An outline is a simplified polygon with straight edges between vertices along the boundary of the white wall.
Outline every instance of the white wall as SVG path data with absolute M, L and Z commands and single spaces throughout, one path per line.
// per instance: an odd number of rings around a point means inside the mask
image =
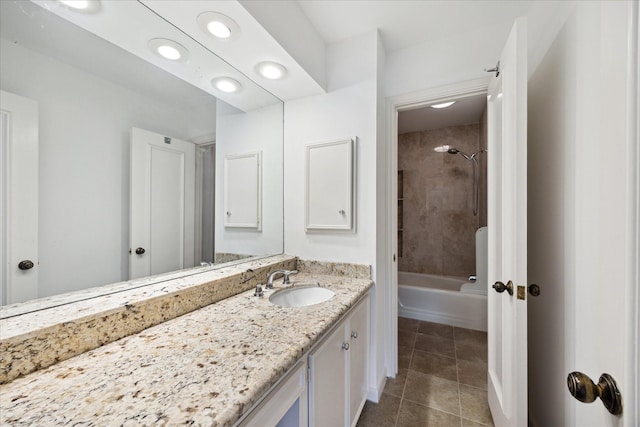
M 219 100 L 218 106 L 216 140 L 216 181 L 215 208 L 216 212 L 215 231 L 215 252 L 254 255 L 281 253 L 283 249 L 283 187 L 282 183 L 283 177 L 282 147 L 283 143 L 283 104 L 279 103 L 246 113 L 233 108 Z M 262 230 L 250 229 L 224 228 L 225 209 L 224 204 L 224 164 L 226 155 L 247 153 L 262 150 Z
M 570 112 L 575 106 L 575 94 L 574 78 L 576 74 L 575 53 L 575 23 L 573 18 L 561 32 L 529 82 L 528 97 L 528 280 L 543 287 L 540 297 L 529 299 L 528 308 L 529 372 L 529 409 L 536 426 L 555 425 L 570 425 L 565 417 L 565 409 L 571 402 L 565 385 L 568 361 L 573 358 L 572 321 L 566 318 L 574 309 L 572 290 L 565 285 L 576 282 L 574 267 L 569 258 L 574 249 L 570 244 L 574 239 L 572 227 L 575 162 L 574 150 L 576 149 L 575 118 Z
M 444 39 L 430 41 L 403 49 L 392 51 L 387 54 L 385 76 L 386 96 L 393 96 L 484 77 L 488 74 L 484 70 L 495 66 L 513 23 L 499 24 L 461 33 L 455 36 Z M 533 2 L 527 14 L 529 35 L 528 40 L 528 62 L 530 75 L 536 67 L 562 25 L 575 5 L 575 1 L 559 1 L 557 2 Z
M 285 102 L 285 215 L 285 252 L 297 255 L 304 259 L 348 262 L 375 265 L 376 235 L 376 121 L 377 83 L 375 77 L 376 71 L 377 35 L 372 33 L 328 47 L 328 79 L 330 90 L 327 94 Z M 323 232 L 305 233 L 304 218 L 305 148 L 307 144 L 357 136 L 356 155 L 356 232 Z
M 370 385 L 370 398 L 377 399 L 376 388 L 385 379 L 384 362 L 384 326 L 383 290 L 386 285 L 377 266 L 378 250 L 385 250 L 386 246 L 379 243 L 385 234 L 377 232 L 384 229 L 384 212 L 379 211 L 380 203 L 384 198 L 384 184 L 380 181 L 378 165 L 385 163 L 379 158 L 380 144 L 384 144 L 380 121 L 383 112 L 382 73 L 384 61 L 384 54 L 377 31 L 372 32 L 328 46 L 327 51 L 327 82 L 329 90 L 327 94 L 285 102 L 285 213 L 285 252 L 296 255 L 303 259 L 354 263 L 372 265 L 375 283 L 371 313 L 372 329 Z M 354 232 L 304 232 L 305 145 L 309 144 L 340 139 L 357 136 L 356 157 L 356 224 Z
M 129 180 L 129 135 L 131 127 L 135 126 L 182 139 L 188 139 L 215 131 L 215 104 L 208 110 L 189 111 L 164 104 L 60 62 L 1 39 L 0 88 L 38 101 L 40 117 L 40 176 L 39 215 L 40 239 L 40 270 L 39 297 L 125 280 L 128 276 Z

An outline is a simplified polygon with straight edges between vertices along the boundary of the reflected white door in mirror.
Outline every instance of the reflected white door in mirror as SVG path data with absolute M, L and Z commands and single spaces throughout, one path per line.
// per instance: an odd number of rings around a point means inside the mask
M 131 166 L 130 257 L 130 279 L 169 272 L 194 266 L 195 179 L 195 144 L 133 127 L 131 134 Z
M 4 91 L 0 91 L 0 203 L 2 215 L 0 222 L 0 257 L 2 261 L 1 274 L 0 305 L 22 302 L 36 297 L 38 288 L 38 151 L 39 147 L 38 126 L 38 105 L 36 101 Z

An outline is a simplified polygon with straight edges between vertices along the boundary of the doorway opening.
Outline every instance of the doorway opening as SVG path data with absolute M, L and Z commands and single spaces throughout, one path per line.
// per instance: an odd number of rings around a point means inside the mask
M 398 113 L 397 209 L 398 299 L 399 316 L 478 330 L 486 330 L 486 299 L 478 296 L 486 296 L 487 250 L 487 168 L 487 106 L 485 93 L 460 98 L 443 103 L 432 104 Z
M 418 111 L 430 106 L 453 101 L 473 103 L 472 99 L 478 100 L 482 98 L 482 103 L 486 105 L 486 97 L 489 79 L 478 79 L 406 95 L 389 98 L 387 105 L 387 136 L 390 143 L 387 147 L 387 162 L 388 178 L 387 187 L 389 228 L 387 228 L 390 258 L 394 260 L 387 269 L 386 312 L 390 314 L 386 321 L 386 366 L 388 375 L 395 375 L 398 371 L 398 316 L 399 312 L 398 285 L 398 270 L 412 264 L 411 257 L 407 255 L 407 248 L 418 241 L 419 237 L 409 238 L 405 235 L 411 222 L 405 224 L 405 198 L 403 193 L 406 186 L 404 171 L 399 174 L 399 135 L 409 133 L 400 131 L 401 120 L 411 119 L 411 115 L 419 115 Z M 470 178 L 473 176 L 472 165 L 465 156 L 471 157 L 478 149 L 456 147 L 451 144 L 442 143 L 435 146 L 451 145 L 445 152 L 429 152 L 440 157 L 432 157 L 442 164 L 454 165 L 456 171 Z M 478 215 L 473 215 L 473 188 L 471 179 L 468 184 L 466 195 L 469 199 L 460 203 L 468 205 L 468 214 L 473 218 L 478 218 L 483 208 L 478 207 Z M 445 123 L 444 127 L 462 125 L 458 123 Z M 446 184 L 442 191 L 442 197 L 446 196 Z M 403 188 L 400 190 L 399 179 L 402 179 Z M 455 148 L 456 152 L 449 153 L 449 148 Z M 477 153 L 474 158 L 480 158 L 482 153 Z M 409 135 L 409 141 L 418 137 Z M 480 218 L 486 222 L 486 214 Z M 399 200 L 399 190 L 403 197 Z M 486 156 L 484 163 L 486 171 Z M 403 211 L 401 217 L 399 209 Z M 418 211 L 418 220 L 421 215 Z M 402 257 L 399 256 L 402 248 Z M 464 155 L 458 155 L 462 151 Z M 476 257 L 472 257 L 474 263 Z

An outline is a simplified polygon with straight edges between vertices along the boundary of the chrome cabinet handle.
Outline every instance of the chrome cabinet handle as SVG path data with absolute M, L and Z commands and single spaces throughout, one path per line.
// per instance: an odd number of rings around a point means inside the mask
M 591 403 L 599 397 L 608 411 L 614 415 L 621 415 L 623 410 L 622 403 L 622 396 L 613 377 L 605 373 L 600 376 L 599 381 L 597 385 L 585 374 L 581 372 L 571 372 L 567 378 L 567 384 L 569 391 L 573 397 L 582 402 L 587 403 Z
M 349 347 L 349 343 L 348 342 L 344 342 L 346 343 L 343 343 L 342 348 L 343 350 L 348 351 L 350 346 Z
M 351 338 L 356 339 L 358 338 L 358 332 L 356 331 L 352 331 L 351 336 Z

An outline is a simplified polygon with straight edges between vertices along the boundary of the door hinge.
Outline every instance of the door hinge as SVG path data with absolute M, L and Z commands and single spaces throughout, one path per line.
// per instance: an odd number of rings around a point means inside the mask
M 517 299 L 520 300 L 525 300 L 526 294 L 526 287 L 524 286 L 518 285 L 517 288 Z

